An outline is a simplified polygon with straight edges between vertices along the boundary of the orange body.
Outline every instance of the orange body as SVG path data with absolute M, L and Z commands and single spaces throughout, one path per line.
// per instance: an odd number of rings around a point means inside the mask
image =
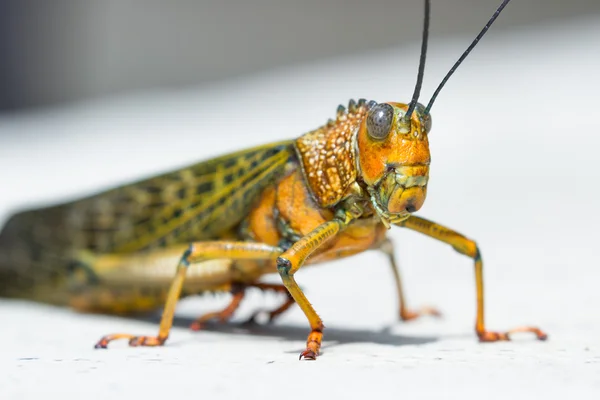
M 424 203 L 430 158 L 427 135 L 421 125 L 420 114 L 414 112 L 409 126 L 413 128 L 404 130 L 401 117 L 409 106 L 399 103 L 389 103 L 395 111 L 386 140 L 374 140 L 368 135 L 367 116 L 374 104 L 362 100 L 357 103 L 351 101 L 347 110 L 342 107 L 338 108 L 337 118 L 323 126 L 300 137 L 294 142 L 299 161 L 293 162 L 286 175 L 271 188 L 264 192 L 255 208 L 249 213 L 246 234 L 254 241 L 275 246 L 295 242 L 334 218 L 336 210 L 343 208 L 345 201 L 351 201 L 360 208 L 360 216 L 333 239 L 317 249 L 305 263 L 310 264 L 360 253 L 371 248 L 377 248 L 385 238 L 386 227 L 371 201 L 369 192 L 372 188 L 378 190 L 384 213 L 402 215 L 418 210 Z M 399 181 L 411 183 L 422 178 L 423 185 L 405 187 Z M 403 174 L 400 180 L 398 170 Z
M 259 205 L 250 213 L 248 229 L 253 240 L 275 246 L 279 245 L 283 239 L 293 243 L 295 237 L 303 237 L 324 223 L 332 219 L 334 215 L 330 208 L 324 208 L 319 206 L 309 192 L 300 170 L 294 170 L 287 176 L 274 188 L 269 190 L 261 197 Z M 377 246 L 385 237 L 386 228 L 374 218 L 365 218 L 352 225 L 330 242 L 321 247 L 307 260 L 307 264 L 326 261 L 356 254 Z M 281 225 L 285 226 L 286 233 L 281 232 Z M 275 263 L 272 263 L 274 272 Z

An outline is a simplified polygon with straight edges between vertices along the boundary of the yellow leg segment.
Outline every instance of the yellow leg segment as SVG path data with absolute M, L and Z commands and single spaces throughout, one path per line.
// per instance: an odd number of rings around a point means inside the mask
M 307 339 L 307 349 L 300 354 L 300 358 L 315 360 L 319 353 L 322 339 L 324 326 L 322 321 L 296 282 L 293 275 L 300 269 L 306 259 L 316 250 L 321 246 L 336 236 L 343 228 L 347 226 L 349 220 L 347 217 L 347 221 L 333 220 L 323 224 L 297 242 L 288 250 L 277 259 L 277 268 L 284 284 L 295 301 L 305 314 L 311 327 L 311 331 Z
M 409 309 L 406 305 L 406 303 L 400 271 L 399 267 L 395 259 L 394 250 L 394 246 L 392 240 L 386 237 L 385 239 L 381 244 L 379 248 L 383 253 L 387 255 L 390 263 L 393 274 L 397 292 L 399 304 L 399 316 L 401 320 L 408 321 L 416 319 L 422 316 L 429 315 L 440 317 L 441 313 L 437 309 L 430 307 L 424 307 L 414 310 Z
M 158 336 L 137 336 L 129 334 L 113 334 L 105 336 L 96 344 L 95 348 L 106 348 L 109 342 L 118 339 L 129 339 L 130 346 L 162 346 L 167 339 L 172 325 L 176 306 L 179 299 L 188 269 L 190 265 L 211 259 L 221 259 L 274 260 L 284 251 L 280 248 L 257 243 L 241 242 L 217 241 L 214 242 L 200 242 L 191 244 L 188 250 L 184 252 L 177 266 L 175 277 L 170 286 L 159 329 Z
M 537 327 L 521 327 L 504 332 L 495 332 L 487 331 L 485 327 L 484 316 L 484 294 L 483 271 L 483 264 L 480 252 L 475 242 L 456 232 L 441 225 L 413 215 L 409 218 L 398 225 L 421 233 L 450 245 L 458 252 L 474 259 L 477 300 L 476 332 L 481 342 L 492 342 L 502 340 L 510 340 L 510 334 L 518 332 L 530 332 L 535 334 L 539 340 L 545 340 L 548 336 Z

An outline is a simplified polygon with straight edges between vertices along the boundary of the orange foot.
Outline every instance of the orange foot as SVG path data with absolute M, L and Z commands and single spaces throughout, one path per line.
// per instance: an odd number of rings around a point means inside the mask
M 99 349 L 106 349 L 109 343 L 115 340 L 122 339 L 129 339 L 129 345 L 133 347 L 140 346 L 146 346 L 150 347 L 157 346 L 162 346 L 167 338 L 163 338 L 150 336 L 137 336 L 129 334 L 113 334 L 102 337 L 95 345 L 94 348 Z
M 317 352 L 316 354 L 313 350 L 307 348 L 306 350 L 301 353 L 299 359 L 302 360 L 302 359 L 309 360 L 316 360 L 317 356 Z
M 428 315 L 436 317 L 440 317 L 443 315 L 437 309 L 430 307 L 423 307 L 416 311 L 409 310 L 405 309 L 401 309 L 400 314 L 400 319 L 403 321 L 410 321 L 418 318 L 424 316 Z
M 507 341 L 511 340 L 510 335 L 514 333 L 527 332 L 532 333 L 536 335 L 537 339 L 543 341 L 547 339 L 548 335 L 542 331 L 538 328 L 534 327 L 520 327 L 504 332 L 493 332 L 487 331 L 477 332 L 480 342 L 486 342 Z
M 323 333 L 322 332 L 323 328 L 322 326 L 318 329 L 312 330 L 308 337 L 306 350 L 305 350 L 300 354 L 299 359 L 312 360 L 316 360 L 317 356 L 318 356 L 321 345 Z

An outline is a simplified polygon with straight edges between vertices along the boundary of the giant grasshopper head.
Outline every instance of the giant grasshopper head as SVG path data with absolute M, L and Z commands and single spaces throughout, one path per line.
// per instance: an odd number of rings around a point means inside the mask
M 367 114 L 360 124 L 356 142 L 358 157 L 358 174 L 366 186 L 373 207 L 385 225 L 402 221 L 421 208 L 426 198 L 430 159 L 428 136 L 432 123 L 430 111 L 437 96 L 450 77 L 483 36 L 510 0 L 504 0 L 483 29 L 446 75 L 435 91 L 426 107 L 418 102 L 424 74 L 430 15 L 430 0 L 425 0 L 425 13 L 422 45 L 417 82 L 411 102 L 407 104 L 390 102 L 369 104 Z
M 424 113 L 424 107 L 418 104 L 409 119 L 407 113 L 410 105 L 399 103 L 379 103 L 371 107 L 361 124 L 357 136 L 358 164 L 361 177 L 369 192 L 372 205 L 384 222 L 399 222 L 421 208 L 426 197 L 430 158 L 428 135 L 431 125 L 431 117 Z

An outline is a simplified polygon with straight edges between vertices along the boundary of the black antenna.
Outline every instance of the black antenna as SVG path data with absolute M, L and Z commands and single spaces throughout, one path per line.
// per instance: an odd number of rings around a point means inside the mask
M 424 114 L 429 114 L 433 104 L 437 97 L 439 93 L 446 83 L 451 76 L 462 62 L 468 55 L 487 31 L 503 9 L 508 4 L 510 0 L 504 0 L 502 3 L 482 30 L 467 49 L 449 71 L 435 91 L 424 112 Z
M 406 114 L 405 115 L 405 120 L 410 120 L 412 114 L 416 106 L 420 93 L 422 85 L 423 80 L 427 49 L 430 15 L 430 0 L 425 0 L 425 9 L 424 24 L 422 40 L 422 45 L 421 50 L 419 67 L 418 72 L 417 81 L 411 102 L 410 103 Z

